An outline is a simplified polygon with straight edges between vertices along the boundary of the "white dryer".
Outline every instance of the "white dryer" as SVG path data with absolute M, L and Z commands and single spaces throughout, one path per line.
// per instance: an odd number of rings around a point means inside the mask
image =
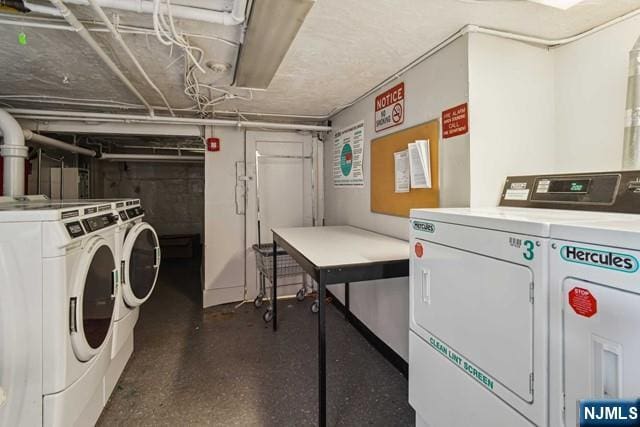
M 73 205 L 57 203 L 26 203 L 0 204 L 0 289 L 2 304 L 0 312 L 0 389 L 4 403 L 0 405 L 0 425 L 45 425 L 49 426 L 94 425 L 105 403 L 104 375 L 109 365 L 112 340 L 113 316 L 119 283 L 115 238 L 116 218 L 106 205 Z
M 134 346 L 134 328 L 139 316 L 139 307 L 150 298 L 157 280 L 161 259 L 161 254 L 159 240 L 154 228 L 148 223 L 144 221 L 144 212 L 138 199 L 112 201 L 113 209 L 118 218 L 118 225 L 116 229 L 116 242 L 118 266 L 120 273 L 120 291 L 116 300 L 114 332 L 111 356 L 112 362 L 107 372 L 106 379 L 107 394 L 110 395 L 133 352 Z
M 576 224 L 614 220 L 625 221 L 634 217 L 619 212 L 627 212 L 627 193 L 619 191 L 636 178 L 629 174 L 617 173 L 522 177 L 510 177 L 505 184 L 500 207 L 483 209 L 440 209 L 411 211 L 411 242 L 413 246 L 410 285 L 409 399 L 416 412 L 418 425 L 440 426 L 557 425 L 557 409 L 560 396 L 554 382 L 562 367 L 550 367 L 557 361 L 550 328 L 551 292 L 549 257 L 553 224 Z M 550 369 L 560 370 L 549 378 Z
M 557 413 L 559 420 L 556 425 L 573 426 L 578 425 L 578 401 L 582 399 L 637 399 L 640 395 L 640 220 L 613 219 L 605 222 L 600 222 L 553 226 L 551 246 L 551 330 L 557 332 L 552 334 L 552 348 L 562 350 L 551 353 L 555 359 L 550 377 L 561 379 L 555 384 L 557 396 L 561 396 Z M 640 209 L 640 194 L 637 194 L 637 208 Z

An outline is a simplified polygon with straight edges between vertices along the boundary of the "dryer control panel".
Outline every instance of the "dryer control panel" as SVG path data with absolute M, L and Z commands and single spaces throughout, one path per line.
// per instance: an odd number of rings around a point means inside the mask
M 622 171 L 618 172 L 607 172 L 547 175 L 513 176 L 507 178 L 501 197 L 500 206 L 555 209 L 582 210 L 628 213 L 640 213 L 640 171 Z

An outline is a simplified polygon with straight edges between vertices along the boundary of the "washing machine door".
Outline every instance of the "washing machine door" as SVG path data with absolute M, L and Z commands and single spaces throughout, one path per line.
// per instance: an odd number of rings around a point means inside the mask
M 123 257 L 121 261 L 121 272 L 123 280 L 122 294 L 125 302 L 129 307 L 137 307 L 146 301 L 150 296 L 156 284 L 161 258 L 159 240 L 155 231 L 150 224 L 144 222 L 134 225 L 128 233 L 123 246 Z
M 77 358 L 82 361 L 87 361 L 100 352 L 111 332 L 115 303 L 115 298 L 118 281 L 118 273 L 115 257 L 111 248 L 103 237 L 96 237 L 88 241 L 79 263 L 70 301 L 70 329 L 72 346 Z

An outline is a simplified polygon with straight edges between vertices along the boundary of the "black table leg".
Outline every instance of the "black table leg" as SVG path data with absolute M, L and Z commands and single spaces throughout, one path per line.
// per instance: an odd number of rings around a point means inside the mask
M 349 321 L 350 313 L 350 289 L 349 284 L 347 281 L 345 284 L 345 319 Z
M 326 345 L 326 319 L 325 315 L 326 283 L 326 273 L 321 270 L 318 285 L 318 301 L 319 305 L 318 320 L 318 337 L 319 387 L 319 427 L 325 427 L 326 425 Z
M 273 269 L 272 296 L 273 298 L 271 302 L 272 306 L 273 319 L 272 320 L 273 331 L 277 331 L 277 245 L 274 239 L 273 246 Z

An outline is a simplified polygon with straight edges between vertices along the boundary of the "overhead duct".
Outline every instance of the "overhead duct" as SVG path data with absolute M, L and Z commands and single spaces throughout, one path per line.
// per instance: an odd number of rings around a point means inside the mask
M 28 149 L 25 144 L 24 134 L 22 129 L 18 122 L 6 111 L 0 109 L 0 129 L 3 135 L 3 143 L 0 149 L 0 154 L 3 158 L 3 195 L 12 197 L 19 196 L 23 196 L 25 191 L 25 184 L 24 180 L 25 172 L 25 160 L 28 155 Z
M 241 47 L 237 64 L 234 84 L 239 87 L 266 89 L 269 85 L 297 34 L 306 16 L 316 0 L 263 0 L 253 2 L 245 39 Z
M 622 166 L 624 170 L 633 170 L 640 169 L 640 36 L 629 54 L 630 59 L 626 103 L 626 119 L 624 136 L 623 157 L 623 164 Z

